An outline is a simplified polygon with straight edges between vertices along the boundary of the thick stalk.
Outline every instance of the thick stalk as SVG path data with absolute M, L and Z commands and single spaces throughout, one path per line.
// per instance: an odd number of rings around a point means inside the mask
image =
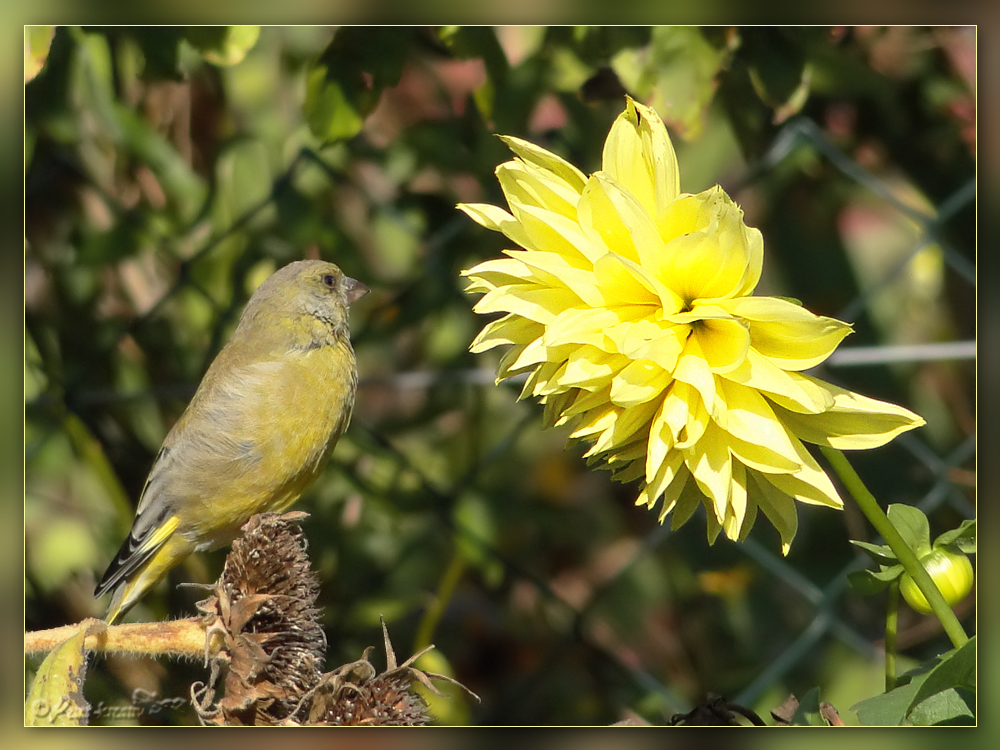
M 958 648 L 968 642 L 968 637 L 954 613 L 925 569 L 869 491 L 841 451 L 823 446 L 819 447 L 835 470 L 870 523 L 883 538 L 924 595 L 954 646 Z

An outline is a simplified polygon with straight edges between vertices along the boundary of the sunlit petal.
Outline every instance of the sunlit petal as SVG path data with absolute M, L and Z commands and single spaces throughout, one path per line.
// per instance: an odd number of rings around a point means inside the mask
M 752 295 L 763 268 L 763 237 L 745 223 L 742 211 L 718 185 L 695 195 L 680 193 L 676 156 L 660 117 L 650 108 L 628 98 L 604 145 L 601 170 L 588 176 L 555 154 L 518 138 L 503 138 L 517 157 L 496 169 L 510 211 L 484 204 L 464 204 L 459 207 L 480 225 L 502 233 L 518 247 L 506 250 L 506 258 L 485 261 L 464 272 L 471 292 L 483 295 L 474 310 L 502 316 L 486 324 L 470 346 L 475 353 L 506 345 L 497 370 L 497 380 L 527 374 L 520 397 L 534 396 L 544 403 L 544 425 L 567 428 L 570 441 L 584 441 L 586 460 L 609 467 L 615 480 L 640 483 L 637 503 L 658 509 L 660 522 L 669 514 L 676 529 L 704 505 L 709 542 L 723 532 L 731 539 L 744 540 L 761 512 L 778 531 L 786 554 L 797 529 L 796 502 L 842 508 L 838 491 L 802 441 L 839 448 L 873 448 L 924 422 L 911 411 L 838 388 L 801 372 L 827 359 L 851 329 L 846 323 L 812 313 L 790 300 Z

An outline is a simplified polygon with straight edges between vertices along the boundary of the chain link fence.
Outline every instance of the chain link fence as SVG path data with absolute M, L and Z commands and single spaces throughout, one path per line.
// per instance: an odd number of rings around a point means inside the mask
M 271 231 L 275 215 L 312 210 L 305 196 L 330 193 L 378 226 L 375 234 L 349 234 L 343 214 L 323 219 L 317 233 L 332 242 L 323 254 L 366 282 L 366 270 L 388 280 L 351 323 L 362 377 L 355 420 L 306 505 L 314 563 L 325 581 L 328 637 L 349 658 L 370 642 L 378 615 L 384 615 L 397 643 L 433 641 L 456 676 L 485 698 L 464 720 L 477 724 L 570 723 L 617 715 L 627 707 L 662 719 L 689 711 L 706 691 L 762 712 L 788 695 L 837 678 L 836 666 L 846 664 L 867 679 L 880 675 L 880 601 L 850 594 L 846 575 L 868 564 L 846 541 L 870 538 L 858 514 L 802 509 L 799 535 L 787 559 L 766 529 L 755 529 L 746 543 L 706 545 L 697 517 L 676 532 L 657 524 L 653 514 L 631 507 L 631 491 L 586 468 L 558 431 L 541 431 L 539 408 L 516 400 L 517 387 L 495 387 L 491 360 L 464 351 L 479 325 L 456 270 L 468 264 L 470 242 L 483 242 L 458 211 L 427 228 L 418 211 L 443 212 L 450 201 L 429 194 L 381 194 L 379 182 L 311 149 L 301 149 L 258 199 L 206 236 L 201 215 L 169 241 L 154 226 L 129 227 L 130 208 L 105 196 L 119 225 L 154 238 L 156 250 L 113 278 L 90 267 L 79 284 L 106 284 L 109 291 L 96 308 L 108 313 L 102 325 L 66 324 L 77 289 L 51 287 L 59 249 L 28 247 L 26 274 L 27 333 L 26 384 L 26 571 L 28 627 L 58 624 L 53 618 L 97 614 L 83 598 L 91 581 L 78 567 L 97 568 L 112 552 L 163 430 L 189 397 L 211 354 L 219 350 L 267 256 L 287 260 L 294 244 Z M 908 407 L 933 406 L 928 428 L 899 436 L 878 458 L 854 453 L 859 471 L 883 502 L 908 502 L 925 511 L 937 533 L 975 515 L 975 408 L 969 388 L 976 341 L 962 337 L 963 325 L 941 323 L 952 312 L 941 299 L 976 298 L 976 272 L 970 248 L 958 246 L 977 196 L 974 176 L 934 206 L 913 198 L 899 179 L 876 175 L 841 149 L 813 119 L 802 115 L 783 124 L 763 157 L 727 188 L 736 201 L 753 203 L 755 186 L 777 175 L 815 170 L 850 194 L 841 230 L 858 289 L 838 310 L 822 311 L 854 324 L 858 331 L 822 367 L 823 378 L 872 396 L 900 394 Z M 82 553 L 60 563 L 78 577 L 43 579 L 36 563 L 67 539 L 41 533 L 56 508 L 93 532 Z M 901 642 L 916 654 L 941 648 L 945 640 L 928 620 L 904 619 Z M 393 240 L 419 251 L 416 273 L 393 275 Z M 202 332 L 192 337 L 167 332 L 181 305 Z M 184 596 L 172 591 L 151 613 L 174 609 Z M 176 580 L 212 577 L 195 561 Z M 893 252 L 873 253 L 870 235 L 893 245 Z M 137 315 L 115 315 L 128 297 Z M 772 241 L 765 228 L 765 268 Z M 167 364 L 182 345 L 190 353 Z

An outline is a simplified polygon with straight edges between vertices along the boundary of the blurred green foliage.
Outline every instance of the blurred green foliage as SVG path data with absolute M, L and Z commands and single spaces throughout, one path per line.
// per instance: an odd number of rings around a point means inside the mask
M 362 379 L 353 423 L 323 477 L 302 500 L 312 559 L 322 579 L 331 668 L 381 641 L 378 616 L 384 616 L 400 659 L 434 641 L 433 671 L 450 672 L 484 698 L 480 706 L 457 699 L 434 705 L 443 722 L 607 725 L 630 709 L 659 724 L 713 692 L 733 697 L 749 687 L 760 713 L 818 684 L 850 724 L 849 705 L 881 691 L 877 648 L 882 619 L 878 598 L 861 599 L 838 584 L 846 566 L 864 564 L 847 539 L 872 539 L 856 512 L 806 508 L 784 569 L 775 535 L 761 524 L 746 546 L 707 543 L 697 521 L 672 534 L 630 503 L 634 492 L 589 469 L 558 430 L 541 432 L 539 408 L 491 382 L 495 357 L 470 355 L 466 348 L 484 321 L 472 314 L 459 271 L 503 250 L 503 241 L 453 210 L 458 201 L 504 203 L 492 171 L 509 156 L 494 132 L 528 138 L 592 172 L 626 92 L 657 107 L 676 140 L 684 191 L 722 183 L 766 237 L 763 293 L 794 296 L 817 314 L 848 315 L 857 332 L 845 346 L 935 342 L 975 337 L 974 286 L 960 270 L 974 267 L 974 200 L 949 202 L 975 173 L 975 39 L 970 29 L 491 27 L 354 28 L 278 27 L 60 27 L 26 36 L 26 62 L 45 63 L 25 87 L 25 628 L 33 630 L 103 614 L 90 592 L 127 530 L 152 458 L 257 284 L 278 266 L 303 257 L 327 258 L 374 289 L 354 310 L 352 329 Z M 913 407 L 930 423 L 909 442 L 854 456 L 857 468 L 883 503 L 933 500 L 932 527 L 951 528 L 973 509 L 974 462 L 963 450 L 975 428 L 973 367 L 969 362 L 932 361 L 825 372 L 846 387 Z M 86 687 L 90 701 L 128 704 L 137 689 L 168 698 L 186 695 L 199 666 L 107 659 L 97 661 Z M 134 611 L 142 620 L 191 613 L 198 594 L 175 584 L 215 580 L 225 551 L 193 558 Z M 855 637 L 825 636 L 761 685 L 759 678 L 822 611 Z M 944 637 L 924 620 L 903 618 L 899 645 L 917 661 L 944 649 Z M 830 145 L 886 192 L 836 167 L 823 145 Z M 137 721 L 189 723 L 193 713 L 145 713 Z M 810 123 L 822 139 L 781 140 L 796 123 Z

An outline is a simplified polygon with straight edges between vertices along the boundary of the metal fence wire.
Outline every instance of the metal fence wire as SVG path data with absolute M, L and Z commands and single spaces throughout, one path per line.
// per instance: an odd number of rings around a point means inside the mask
M 315 152 L 303 150 L 263 196 L 217 235 L 198 238 L 194 252 L 159 251 L 160 262 L 177 271 L 139 315 L 85 345 L 93 350 L 61 371 L 49 359 L 52 321 L 29 311 L 26 367 L 62 379 L 26 396 L 26 522 L 29 626 L 50 624 L 53 609 L 84 615 L 87 604 L 50 600 L 56 589 L 32 575 L 40 508 L 60 507 L 49 448 L 66 439 L 82 457 L 98 434 L 112 466 L 133 466 L 119 484 L 132 503 L 158 435 L 116 434 L 123 424 L 101 410 L 147 409 L 162 426 L 193 391 L 192 378 L 206 361 L 179 362 L 172 372 L 120 380 L 114 387 L 90 385 L 129 346 L 146 347 L 169 326 L 170 309 L 180 296 L 203 309 L 210 333 L 201 351 L 216 352 L 245 299 L 246 264 L 232 264 L 232 294 L 225 304 L 197 268 L 206 259 L 228 252 L 277 211 L 289 211 L 303 179 L 339 185 L 378 214 L 386 236 L 419 235 L 423 275 L 380 295 L 352 323 L 362 376 L 356 417 L 318 488 L 309 493 L 307 534 L 326 593 L 328 636 L 346 660 L 367 643 L 380 613 L 398 642 L 432 640 L 459 677 L 485 698 L 466 720 L 476 724 L 573 723 L 611 718 L 627 707 L 663 719 L 688 710 L 708 691 L 762 711 L 788 694 L 835 681 L 837 663 L 880 669 L 880 599 L 863 599 L 848 591 L 847 574 L 869 563 L 847 543 L 848 537 L 874 541 L 856 513 L 800 509 L 801 527 L 789 558 L 782 557 L 772 529 L 756 529 L 746 542 L 707 545 L 697 517 L 675 532 L 629 502 L 631 489 L 585 468 L 578 451 L 562 451 L 559 430 L 541 432 L 539 408 L 516 400 L 517 387 L 495 387 L 492 360 L 461 353 L 479 324 L 450 259 L 470 236 L 466 217 L 456 214 L 427 235 L 396 202 L 361 194 L 349 176 Z M 735 199 L 777 171 L 801 169 L 803 153 L 857 192 L 867 216 L 903 228 L 901 245 L 879 265 L 872 265 L 865 246 L 849 248 L 859 281 L 857 294 L 834 315 L 859 329 L 822 367 L 821 377 L 860 391 L 892 392 L 893 384 L 952 383 L 968 376 L 976 341 L 958 340 L 937 328 L 937 339 L 914 340 L 885 323 L 902 304 L 920 307 L 924 288 L 943 278 L 970 298 L 976 295 L 976 269 L 944 231 L 975 204 L 974 176 L 937 206 L 919 205 L 845 153 L 812 120 L 801 116 L 786 123 L 761 161 L 729 188 Z M 851 455 L 882 501 L 911 503 L 927 513 L 936 534 L 974 515 L 975 406 L 966 404 L 968 422 L 903 434 L 891 444 L 889 461 Z M 84 562 L 96 573 L 121 532 L 123 511 L 97 499 L 67 509 L 95 529 Z M 406 369 L 409 335 L 426 342 L 451 314 L 465 342 L 445 342 L 447 366 Z M 915 617 L 905 623 L 902 641 L 917 656 L 945 643 L 933 624 Z M 455 312 L 427 315 L 419 331 L 402 331 L 397 317 L 437 306 Z M 64 483 L 98 481 L 100 498 L 116 480 L 71 469 Z M 44 269 L 28 250 L 26 298 Z M 73 414 L 85 414 L 91 437 L 74 436 Z M 377 364 L 387 351 L 397 363 L 390 369 Z M 176 579 L 182 581 L 198 571 L 188 566 Z

